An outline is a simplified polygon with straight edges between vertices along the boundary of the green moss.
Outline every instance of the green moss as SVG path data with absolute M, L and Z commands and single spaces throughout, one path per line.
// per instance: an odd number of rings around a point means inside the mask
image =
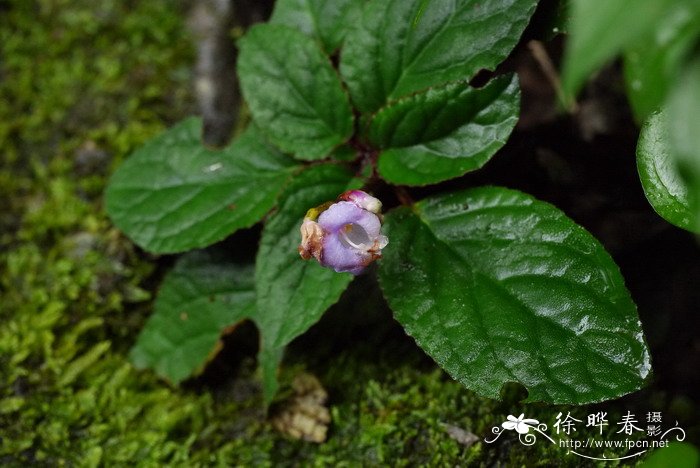
M 0 461 L 3 465 L 87 465 L 140 461 L 146 464 L 186 461 L 197 434 L 213 411 L 209 395 L 182 394 L 133 369 L 123 356 L 146 311 L 149 294 L 139 286 L 153 271 L 153 266 L 138 258 L 132 247 L 115 232 L 100 209 L 100 197 L 110 165 L 191 109 L 192 99 L 189 92 L 191 45 L 185 31 L 179 2 L 55 1 L 30 2 L 19 0 L 0 3 L 0 54 L 3 58 L 0 70 L 0 196 L 4 204 L 0 224 L 0 321 L 0 426 L 2 430 Z
M 466 449 L 448 436 L 445 424 L 457 426 L 483 436 L 506 416 L 524 410 L 514 389 L 501 403 L 478 398 L 438 370 L 397 327 L 386 312 L 374 311 L 370 305 L 377 297 L 360 288 L 350 292 L 345 302 L 289 350 L 281 381 L 287 384 L 303 368 L 317 374 L 330 393 L 332 420 L 328 443 L 318 445 L 287 439 L 273 431 L 263 417 L 260 392 L 250 358 L 221 385 L 207 384 L 207 376 L 181 388 L 172 388 L 146 371 L 136 371 L 128 362 L 127 353 L 150 310 L 150 300 L 161 272 L 110 225 L 101 208 L 101 194 L 108 174 L 131 151 L 159 131 L 192 112 L 191 79 L 192 47 L 183 22 L 183 1 L 149 2 L 107 0 L 0 0 L 0 199 L 4 200 L 0 218 L 0 459 L 2 466 L 132 466 L 268 466 L 304 464 L 320 466 L 432 465 L 436 466 L 505 464 L 509 466 L 579 464 L 561 449 L 540 443 L 530 448 L 505 442 L 494 448 L 480 443 Z M 551 423 L 557 409 L 530 405 L 528 415 Z

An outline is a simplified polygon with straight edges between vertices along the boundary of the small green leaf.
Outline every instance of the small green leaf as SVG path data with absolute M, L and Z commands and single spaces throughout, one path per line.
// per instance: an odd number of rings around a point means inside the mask
M 669 148 L 678 165 L 681 175 L 687 183 L 691 209 L 694 215 L 694 229 L 700 229 L 700 120 L 697 113 L 700 108 L 700 57 L 687 64 L 678 79 L 677 84 L 669 95 L 667 108 L 668 122 Z
M 255 297 L 252 266 L 244 266 L 224 261 L 205 251 L 195 251 L 182 256 L 165 278 L 155 302 L 154 311 L 139 336 L 130 356 L 136 366 L 153 368 L 159 375 L 176 384 L 201 370 L 206 363 L 218 350 L 220 336 L 226 327 L 230 327 L 247 318 L 253 317 L 255 313 Z
M 472 0 L 438 1 L 414 0 L 374 0 L 366 5 L 360 22 L 347 35 L 341 58 L 340 70 L 348 86 L 354 104 L 364 113 L 375 112 L 389 101 L 448 82 L 469 80 L 481 69 L 493 69 L 506 58 L 517 43 L 537 4 L 537 0 L 496 0 L 476 1 Z
M 649 36 L 660 30 L 659 25 L 664 24 L 686 8 L 698 11 L 698 0 L 611 0 L 599 2 L 587 0 L 572 0 L 571 5 L 570 37 L 565 55 L 562 81 L 565 94 L 571 95 L 575 94 L 589 75 L 625 49 L 634 47 L 641 42 L 650 41 Z
M 456 83 L 428 90 L 398 101 L 380 110 L 370 124 L 370 140 L 382 148 L 388 148 L 379 153 L 378 168 L 380 175 L 391 183 L 409 185 L 423 185 L 457 177 L 481 167 L 503 146 L 518 120 L 520 95 L 517 77 L 499 77 L 482 89 L 474 89 L 463 83 Z
M 664 111 L 650 116 L 642 128 L 637 148 L 637 165 L 641 181 L 645 194 L 651 205 L 657 213 L 669 222 L 681 228 L 697 232 L 697 225 L 694 212 L 691 210 L 687 185 L 681 177 L 677 166 L 677 162 L 672 156 L 669 146 L 669 139 L 667 125 L 667 115 Z
M 327 53 L 332 53 L 340 47 L 346 34 L 350 27 L 358 22 L 364 2 L 360 0 L 278 0 L 269 23 L 282 24 L 294 27 L 320 42 Z
M 700 36 L 700 9 L 694 12 L 690 5 L 677 5 L 673 15 L 663 17 L 658 23 L 653 33 L 639 40 L 625 52 L 625 64 L 624 68 L 627 94 L 638 121 L 644 121 L 648 115 L 660 108 L 683 63 L 695 42 Z
M 252 126 L 228 148 L 216 151 L 205 148 L 200 141 L 201 120 L 191 117 L 155 138 L 138 150 L 121 165 L 112 177 L 106 192 L 106 209 L 114 224 L 138 245 L 151 252 L 160 253 L 180 252 L 209 245 L 224 238 L 238 229 L 253 225 L 269 211 L 282 187 L 296 168 L 294 161 L 265 143 L 257 131 Z
M 261 349 L 259 359 L 263 370 L 265 384 L 264 393 L 268 402 L 274 394 L 276 383 L 273 371 L 278 364 L 271 359 L 279 359 L 285 346 L 319 320 L 324 311 L 337 301 L 352 279 L 352 275 L 347 273 L 337 273 L 330 269 L 321 267 L 317 262 L 301 260 L 297 249 L 301 239 L 299 230 L 306 211 L 325 202 L 334 200 L 341 192 L 358 185 L 350 172 L 339 165 L 327 164 L 310 167 L 295 178 L 281 197 L 278 210 L 265 224 L 256 261 L 255 279 L 259 314 L 256 320 L 261 334 Z
M 242 91 L 256 122 L 269 139 L 284 151 L 294 153 L 297 158 L 310 160 L 324 158 L 337 146 L 348 140 L 353 131 L 353 118 L 348 98 L 328 57 L 324 55 L 318 44 L 298 30 L 280 24 L 261 24 L 252 27 L 240 41 L 238 68 Z
M 614 398 L 639 389 L 650 371 L 649 356 L 635 308 L 616 265 L 597 240 L 554 207 L 517 191 L 494 187 L 485 187 L 426 199 L 409 208 L 403 207 L 388 213 L 385 226 L 390 240 L 379 268 L 380 285 L 390 306 L 409 335 L 449 373 L 467 387 L 487 397 L 496 398 L 506 382 L 521 382 L 529 391 L 528 401 L 583 404 Z

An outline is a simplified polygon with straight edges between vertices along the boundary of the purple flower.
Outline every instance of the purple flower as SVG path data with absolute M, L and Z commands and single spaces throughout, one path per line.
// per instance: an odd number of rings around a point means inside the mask
M 338 272 L 349 272 L 356 275 L 362 272 L 366 266 L 381 257 L 381 251 L 388 243 L 388 238 L 380 233 L 381 223 L 381 202 L 363 191 L 351 190 L 340 195 L 336 203 L 327 203 L 308 211 L 301 226 L 302 240 L 298 250 L 303 259 L 314 257 L 323 266 L 331 268 Z

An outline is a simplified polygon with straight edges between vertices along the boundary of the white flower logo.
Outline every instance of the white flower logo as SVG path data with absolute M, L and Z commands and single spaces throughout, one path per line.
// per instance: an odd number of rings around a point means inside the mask
M 510 415 L 507 416 L 507 421 L 502 423 L 502 427 L 507 430 L 511 430 L 515 429 L 519 434 L 528 434 L 530 427 L 536 427 L 539 423 L 539 421 L 535 419 L 524 419 L 524 413 L 517 417 Z

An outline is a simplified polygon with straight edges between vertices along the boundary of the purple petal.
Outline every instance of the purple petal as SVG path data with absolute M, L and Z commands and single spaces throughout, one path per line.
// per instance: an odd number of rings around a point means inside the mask
M 371 258 L 371 254 L 355 249 L 343 242 L 339 236 L 335 233 L 329 233 L 323 237 L 323 251 L 320 263 L 321 265 L 333 268 L 337 272 L 349 272 L 355 274 L 359 274 L 365 267 Z
M 381 201 L 361 191 L 348 191 L 340 195 L 340 201 L 333 203 L 326 203 L 308 211 L 301 228 L 302 241 L 299 247 L 299 252 L 303 259 L 316 258 L 322 266 L 332 268 L 338 272 L 348 272 L 359 275 L 371 262 L 381 257 L 381 251 L 388 243 L 387 237 L 381 234 L 381 218 L 377 214 L 381 208 Z
M 333 233 L 338 231 L 343 228 L 348 224 L 356 224 L 362 227 L 366 232 L 370 239 L 374 240 L 380 233 L 381 223 L 379 219 L 375 214 L 360 208 L 352 202 L 341 201 L 332 205 L 319 216 L 318 221 L 325 231 Z

